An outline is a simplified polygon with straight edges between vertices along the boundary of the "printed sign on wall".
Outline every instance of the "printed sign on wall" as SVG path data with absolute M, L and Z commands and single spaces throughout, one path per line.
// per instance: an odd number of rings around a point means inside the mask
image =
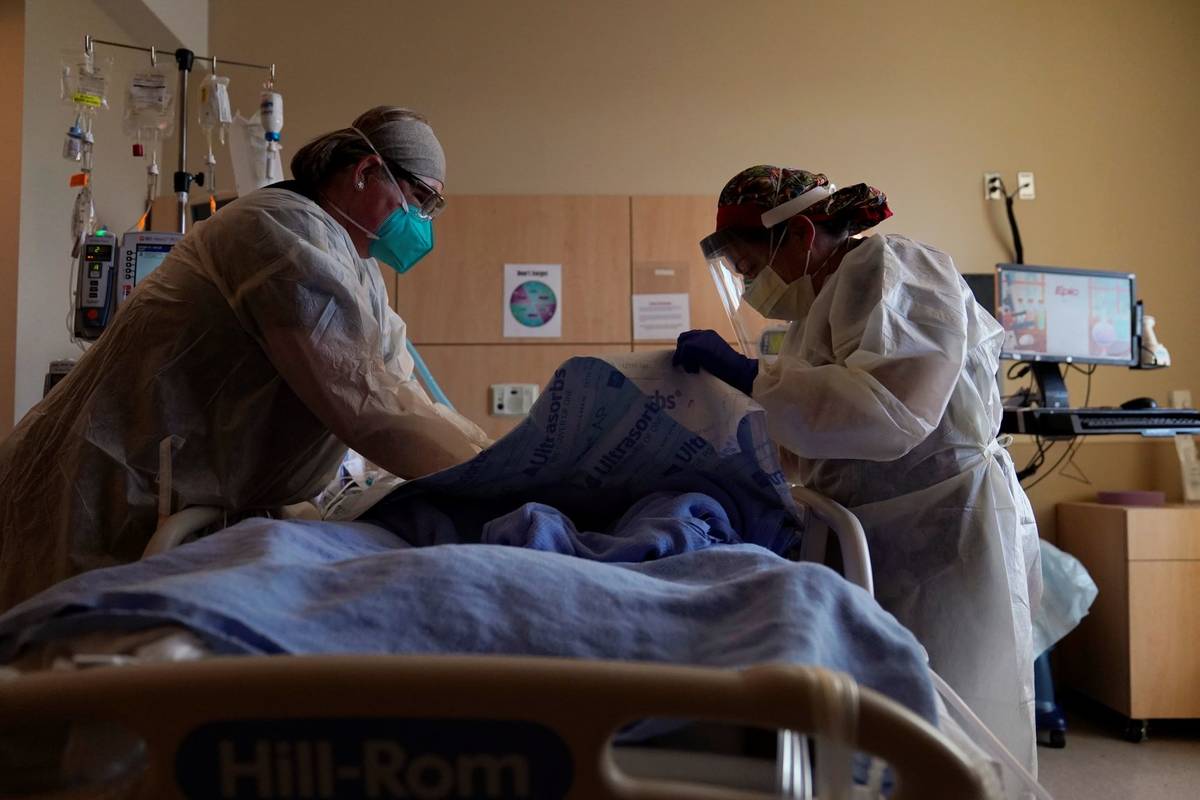
M 558 264 L 505 264 L 503 288 L 503 336 L 507 338 L 562 338 L 562 266 Z
M 690 329 L 691 325 L 690 320 L 689 295 L 685 293 L 632 294 L 634 339 L 638 341 L 655 340 L 674 340 L 682 333 Z

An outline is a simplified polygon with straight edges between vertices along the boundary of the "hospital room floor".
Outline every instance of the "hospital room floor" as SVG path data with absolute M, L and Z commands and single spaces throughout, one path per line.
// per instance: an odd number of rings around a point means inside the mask
M 1132 744 L 1122 739 L 1111 721 L 1099 716 L 1094 710 L 1068 707 L 1067 747 L 1063 749 L 1038 748 L 1040 780 L 1056 800 L 1083 798 L 1090 800 L 1170 800 L 1197 796 L 1200 785 L 1200 721 L 1163 721 L 1150 723 L 1150 739 L 1140 744 Z

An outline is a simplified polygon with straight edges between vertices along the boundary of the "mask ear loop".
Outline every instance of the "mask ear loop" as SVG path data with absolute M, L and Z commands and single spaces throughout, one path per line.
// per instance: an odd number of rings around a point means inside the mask
M 778 242 L 772 244 L 769 260 L 765 268 L 772 268 L 778 253 L 787 237 L 788 230 L 784 227 L 779 236 Z M 774 243 L 774 228 L 771 231 L 771 239 Z M 786 223 L 780 223 L 785 226 Z M 806 262 L 806 270 L 807 268 L 807 260 Z
M 831 252 L 812 274 L 811 277 L 815 278 L 822 275 L 823 271 L 840 249 L 844 247 L 850 238 L 848 233 Z M 808 270 L 808 266 L 811 255 L 811 248 L 806 255 L 806 263 L 804 275 L 809 275 Z
M 364 133 L 352 124 L 349 128 L 361 137 L 374 154 L 379 157 L 384 170 L 400 195 L 402 206 L 407 214 L 409 210 L 409 205 L 406 197 L 398 182 L 387 165 L 386 161 Z M 323 199 L 340 215 L 348 222 L 361 231 L 370 241 L 376 241 L 381 238 L 374 232 L 369 230 L 353 218 L 326 196 L 322 195 Z
M 379 236 L 373 232 L 368 230 L 362 225 L 355 220 L 341 208 L 332 202 L 326 195 L 322 194 L 322 198 L 344 219 L 352 225 L 357 228 L 366 236 L 368 240 L 380 240 Z
M 809 268 L 811 261 L 811 246 L 806 251 L 806 256 L 805 265 L 800 277 L 809 276 Z M 774 207 L 779 205 L 779 196 L 781 191 L 782 177 L 782 169 L 781 169 L 779 178 L 773 203 Z M 773 263 L 777 252 L 782 246 L 785 236 L 781 235 L 779 244 L 772 252 L 769 266 Z M 786 221 L 779 224 L 788 225 Z M 785 226 L 784 233 L 786 234 L 787 230 Z

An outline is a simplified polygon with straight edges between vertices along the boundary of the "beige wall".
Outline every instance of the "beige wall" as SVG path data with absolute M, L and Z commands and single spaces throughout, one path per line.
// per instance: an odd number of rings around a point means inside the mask
M 185 47 L 200 55 L 208 55 L 208 0 L 100 0 L 104 9 L 126 32 L 130 43 L 173 49 L 179 47 Z
M 11 232 L 19 231 L 20 219 L 22 104 L 24 65 L 24 4 L 20 2 L 0 2 L 0 97 L 7 98 L 11 113 L 0 116 L 0 229 Z M 19 236 L 8 235 L 0 247 L 0 438 L 9 431 L 13 418 L 14 374 L 17 343 L 17 293 L 19 269 Z
M 1192 388 L 1200 401 L 1200 329 L 1193 321 L 1200 290 L 1200 240 L 1192 234 L 1195 186 L 1200 184 L 1200 48 L 1200 4 L 1193 0 L 964 3 L 960 0 L 730 3 L 726 0 L 629 0 L 590 4 L 539 0 L 415 3 L 213 0 L 210 36 L 212 48 L 228 57 L 277 62 L 286 105 L 285 158 L 310 136 L 343 125 L 372 103 L 401 103 L 420 109 L 431 117 L 449 153 L 449 191 L 463 193 L 714 194 L 732 173 L 754 162 L 775 162 L 824 171 L 842 185 L 866 179 L 888 192 L 897 216 L 882 227 L 928 241 L 950 252 L 964 271 L 985 272 L 1007 257 L 1001 204 L 982 200 L 982 172 L 1035 170 L 1039 197 L 1018 207 L 1029 262 L 1133 270 L 1177 366 L 1153 374 L 1105 368 L 1096 373 L 1092 404 L 1115 403 L 1137 394 L 1163 397 L 1170 388 Z M 1080 451 L 1093 484 L 1108 489 L 1150 479 L 1132 467 L 1157 460 L 1163 445 L 1093 440 Z M 1058 497 L 1095 490 L 1057 477 L 1032 490 L 1042 510 Z M 233 99 L 243 110 L 255 107 L 257 83 L 234 78 Z

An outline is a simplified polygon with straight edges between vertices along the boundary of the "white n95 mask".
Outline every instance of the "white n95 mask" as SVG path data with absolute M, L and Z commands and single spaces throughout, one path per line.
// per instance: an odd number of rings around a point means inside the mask
M 785 282 L 772 267 L 766 267 L 751 281 L 746 282 L 743 297 L 748 304 L 766 318 L 787 321 L 797 321 L 806 317 L 814 302 L 816 295 L 812 277 L 807 274 L 790 283 Z

